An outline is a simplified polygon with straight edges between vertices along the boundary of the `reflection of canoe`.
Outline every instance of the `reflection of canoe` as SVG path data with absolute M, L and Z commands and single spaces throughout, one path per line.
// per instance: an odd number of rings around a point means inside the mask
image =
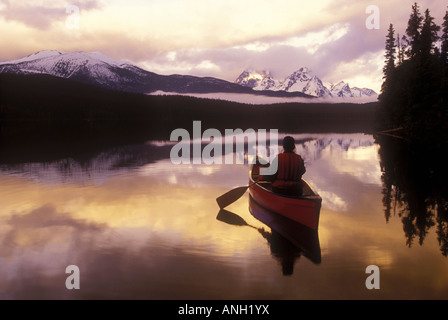
M 276 193 L 269 189 L 271 183 L 263 182 L 263 181 L 255 183 L 257 177 L 251 169 L 249 176 L 250 178 L 250 186 L 249 191 L 252 199 L 264 208 L 284 216 L 300 223 L 312 229 L 317 230 L 318 226 L 322 199 L 317 192 L 316 193 L 306 181 L 302 180 L 302 184 L 303 196 L 289 196 Z
M 252 215 L 272 229 L 273 232 L 276 232 L 286 239 L 303 252 L 303 255 L 310 259 L 314 263 L 319 264 L 321 261 L 321 251 L 318 234 L 317 230 L 310 229 L 306 226 L 291 220 L 280 215 L 267 210 L 261 206 L 250 196 L 249 203 L 249 209 Z

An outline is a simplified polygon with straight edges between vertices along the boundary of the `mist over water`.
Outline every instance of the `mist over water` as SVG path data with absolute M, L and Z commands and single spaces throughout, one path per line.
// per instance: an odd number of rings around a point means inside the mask
M 156 91 L 149 94 L 150 95 L 183 95 L 200 98 L 209 99 L 225 100 L 240 103 L 264 105 L 279 103 L 327 103 L 331 104 L 346 103 L 363 104 L 378 101 L 378 95 L 370 96 L 343 98 L 336 98 L 314 97 L 310 98 L 298 97 L 272 97 L 260 95 L 243 94 L 233 93 L 208 93 L 200 94 L 202 93 L 193 94 L 195 93 L 181 94 L 173 92 Z

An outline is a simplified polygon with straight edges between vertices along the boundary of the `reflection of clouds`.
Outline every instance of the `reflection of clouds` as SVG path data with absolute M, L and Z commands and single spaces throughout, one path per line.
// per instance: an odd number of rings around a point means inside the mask
M 378 151 L 372 136 L 363 134 L 290 134 L 295 138 L 297 152 L 304 158 L 307 169 L 304 178 L 310 182 L 324 199 L 323 205 L 330 209 L 346 211 L 349 205 L 357 202 L 359 190 L 368 186 L 381 186 L 379 162 L 377 156 Z M 248 165 L 174 165 L 167 159 L 143 166 L 139 170 L 139 175 L 150 176 L 154 179 L 178 185 L 187 185 L 194 188 L 198 188 L 210 186 L 224 186 L 231 187 L 247 184 Z M 280 139 L 286 134 L 281 134 Z
M 13 213 L 10 217 L 2 219 L 7 229 L 2 240 L 2 246 L 10 250 L 2 250 L 2 256 L 11 254 L 14 249 L 27 247 L 36 250 L 40 250 L 44 246 L 51 242 L 55 243 L 57 239 L 62 240 L 65 235 L 73 233 L 82 234 L 85 232 L 96 232 L 102 230 L 105 226 L 98 224 L 92 223 L 82 219 L 74 219 L 70 214 L 66 213 L 57 212 L 56 208 L 50 205 L 44 205 L 28 213 Z M 56 237 L 59 233 L 60 238 Z
M 338 211 L 345 211 L 348 209 L 348 205 L 346 201 L 345 201 L 335 193 L 323 190 L 316 188 L 316 190 L 323 199 L 323 206 L 331 210 Z
M 87 295 L 105 295 L 111 289 L 110 297 L 120 296 L 107 281 L 116 278 L 125 295 L 163 296 L 173 298 L 173 281 L 186 283 L 210 281 L 221 289 L 227 281 L 213 278 L 213 272 L 222 272 L 218 262 L 226 262 L 226 270 L 242 282 L 246 281 L 247 265 L 255 266 L 258 260 L 273 269 L 270 275 L 277 274 L 276 264 L 272 264 L 264 240 L 250 228 L 230 226 L 216 221 L 217 207 L 215 198 L 236 186 L 247 185 L 249 165 L 173 165 L 168 157 L 170 148 L 161 141 L 147 148 L 125 148 L 117 153 L 104 152 L 82 166 L 68 160 L 70 174 L 58 180 L 58 170 L 49 165 L 36 164 L 26 167 L 42 179 L 30 180 L 26 174 L 0 175 L 0 215 L 6 223 L 0 227 L 2 246 L 1 263 L 8 285 L 15 288 L 10 295 L 24 296 L 27 285 L 18 270 L 37 277 L 38 281 L 64 283 L 66 274 L 58 275 L 68 264 L 77 264 L 81 269 L 84 288 L 87 282 L 93 288 L 82 292 Z M 371 136 L 354 135 L 295 135 L 298 149 L 307 162 L 307 172 L 304 178 L 310 181 L 323 196 L 323 209 L 358 214 L 351 208 L 364 200 L 358 196 L 364 189 L 369 172 L 373 177 L 377 171 L 375 148 Z M 247 194 L 228 209 L 239 214 L 250 224 L 258 225 L 248 212 Z M 210 285 L 194 292 L 197 296 L 222 297 Z M 179 298 L 187 296 L 190 289 L 176 286 Z M 322 233 L 324 237 L 334 235 L 334 222 L 330 231 Z M 253 290 L 250 295 L 256 297 L 266 291 Z M 139 277 L 147 279 L 144 285 L 138 281 Z M 134 165 L 131 170 L 120 162 Z M 173 274 L 181 274 L 174 280 Z M 344 229 L 351 225 L 347 221 Z M 213 269 L 204 270 L 206 265 Z M 50 179 L 45 178 L 52 171 Z M 187 276 L 194 280 L 184 280 Z
M 114 230 L 110 237 L 126 237 L 135 244 L 134 239 L 146 239 L 149 234 L 157 234 L 174 245 L 205 242 L 215 242 L 217 251 L 229 253 L 244 250 L 253 245 L 248 239 L 254 238 L 258 235 L 248 234 L 216 223 L 215 217 L 218 209 L 215 198 L 228 189 L 219 187 L 195 189 L 186 186 L 172 185 L 141 176 L 124 177 L 117 176 L 101 186 L 85 186 L 81 188 L 76 185 L 47 186 L 44 190 L 41 185 L 18 179 L 17 184 L 22 184 L 20 197 L 6 197 L 2 199 L 1 220 L 5 222 L 0 226 L 3 236 L 2 243 L 10 247 L 34 247 L 41 250 L 40 245 L 52 237 L 61 237 L 61 244 L 66 243 L 72 234 L 102 234 L 106 230 Z M 240 243 L 234 248 L 227 247 L 221 240 L 227 236 L 240 238 Z M 247 202 L 243 199 L 233 207 L 240 212 L 247 213 Z M 49 200 L 52 205 L 46 205 Z
M 82 163 L 78 163 L 72 159 L 64 159 L 53 163 L 16 165 L 9 168 L 2 168 L 3 173 L 12 176 L 24 176 L 28 179 L 56 185 L 61 182 L 68 187 L 72 184 L 88 187 L 92 185 L 100 186 L 112 184 L 120 180 L 122 185 L 114 186 L 120 191 L 125 182 L 130 189 L 133 185 L 142 184 L 151 187 L 162 184 L 167 188 L 177 187 L 194 189 L 219 188 L 218 195 L 233 187 L 247 185 L 249 164 L 174 164 L 168 159 L 173 142 L 155 141 L 141 146 L 129 146 L 103 152 Z M 291 134 L 296 140 L 297 151 L 305 160 L 307 171 L 304 178 L 310 182 L 323 197 L 323 205 L 336 210 L 347 210 L 349 204 L 357 203 L 359 190 L 371 186 L 381 186 L 380 171 L 377 155 L 377 149 L 372 136 L 363 134 Z M 77 212 L 85 199 L 85 195 L 81 198 L 72 197 L 65 202 L 64 211 Z M 105 196 L 98 189 L 93 191 L 95 197 Z M 130 178 L 118 180 L 120 176 Z M 280 141 L 285 134 L 279 134 Z M 8 188 L 7 193 L 11 193 L 12 189 Z M 116 195 L 109 195 L 112 200 Z M 111 212 L 117 211 L 112 207 Z
M 369 245 L 371 246 L 367 246 L 365 251 L 367 256 L 366 260 L 371 262 L 372 264 L 379 265 L 383 268 L 390 268 L 394 261 L 393 253 L 389 250 L 383 250 L 386 248 L 376 245 Z
M 65 226 L 70 227 L 78 231 L 89 230 L 96 230 L 100 229 L 99 226 L 94 225 L 84 222 L 86 221 L 73 219 L 69 214 L 65 213 L 60 213 L 56 212 L 55 208 L 50 205 L 46 205 L 34 210 L 27 214 L 14 214 L 5 222 L 13 227 L 24 228 L 45 228 L 61 226 Z
M 0 253 L 0 299 L 28 298 L 32 297 L 39 298 L 45 298 L 51 293 L 51 299 L 58 299 L 65 293 L 56 289 L 64 288 L 65 273 L 65 267 L 71 264 L 85 252 L 86 248 L 93 247 L 97 237 L 106 230 L 105 225 L 92 222 L 87 219 L 74 218 L 71 214 L 63 212 L 54 206 L 49 204 L 38 205 L 37 209 L 31 211 L 15 212 L 8 216 L 3 211 L 1 217 L 2 225 L 0 231 L 0 243 L 2 249 Z M 49 282 L 52 278 L 54 282 Z
M 8 280 L 7 284 L 1 287 L 8 289 L 4 291 L 0 290 L 0 298 L 7 299 L 159 299 L 220 299 L 224 297 L 237 299 L 246 297 L 259 298 L 282 293 L 280 288 L 267 290 L 265 284 L 252 281 L 245 277 L 245 265 L 223 263 L 223 259 L 205 254 L 196 248 L 178 247 L 174 246 L 163 238 L 149 237 L 144 245 L 133 250 L 126 249 L 129 243 L 120 245 L 114 244 L 103 250 L 97 252 L 86 244 L 79 249 L 82 253 L 74 259 L 66 261 L 74 262 L 80 268 L 81 280 L 81 290 L 66 290 L 64 285 L 67 274 L 63 274 L 66 266 L 61 262 L 53 273 L 44 272 L 35 266 L 26 262 L 19 266 L 21 272 Z M 252 261 L 251 265 L 267 270 L 274 275 L 280 273 L 275 264 L 269 263 L 271 257 L 264 255 L 262 259 Z
M 141 175 L 150 176 L 157 181 L 168 181 L 173 184 L 189 184 L 193 186 L 215 185 L 230 186 L 238 185 L 247 181 L 247 174 L 250 155 L 235 153 L 232 160 L 226 161 L 224 151 L 222 164 L 174 164 L 169 160 L 171 148 L 176 144 L 169 141 L 150 141 L 143 145 L 132 145 L 113 149 L 99 153 L 86 160 L 78 161 L 69 158 L 47 163 L 29 163 L 10 165 L 1 165 L 0 169 L 5 174 L 13 176 L 24 176 L 28 179 L 46 183 L 58 183 L 95 184 L 100 185 L 119 175 L 133 175 L 132 170 L 137 170 Z M 377 171 L 373 166 L 378 162 L 373 137 L 362 134 L 291 134 L 296 140 L 297 151 L 304 159 L 307 167 L 315 166 L 317 161 L 322 158 L 332 158 L 326 165 L 332 167 L 337 171 L 359 176 L 362 181 L 374 181 Z M 273 143 L 257 141 L 259 145 L 272 147 Z M 236 163 L 236 159 L 242 159 L 244 163 L 240 164 Z M 284 134 L 279 134 L 279 141 L 283 139 Z M 221 149 L 225 150 L 224 144 Z
M 237 278 L 248 261 L 255 258 L 258 253 L 267 253 L 259 234 L 250 228 L 235 228 L 215 220 L 218 209 L 214 199 L 221 190 L 213 189 L 199 190 L 156 183 L 145 177 L 132 177 L 117 176 L 101 186 L 51 185 L 33 196 L 42 185 L 15 178 L 17 184 L 23 183 L 20 193 L 22 200 L 31 195 L 25 202 L 36 209 L 13 210 L 20 199 L 4 198 L 2 203 L 0 237 L 2 250 L 0 256 L 0 298 L 85 298 L 106 297 L 186 298 L 192 295 L 199 298 L 222 297 L 222 290 L 213 290 L 217 287 L 223 287 L 231 279 Z M 71 264 L 79 265 L 81 272 L 81 291 L 76 293 L 65 290 L 65 267 Z M 243 215 L 248 214 L 246 198 L 232 207 Z M 229 264 L 233 256 L 244 258 Z M 200 290 L 192 289 L 192 285 L 201 286 Z M 276 273 L 276 266 L 272 265 L 272 273 Z M 241 287 L 245 281 L 245 277 L 241 276 Z M 262 259 L 270 261 L 269 254 Z M 257 296 L 257 290 L 253 289 L 253 295 Z M 50 198 L 52 204 L 45 204 Z M 232 295 L 233 289 L 226 294 Z
M 445 262 L 441 262 L 438 247 L 408 248 L 404 245 L 401 224 L 393 221 L 385 225 L 382 213 L 381 192 L 377 185 L 365 184 L 355 173 L 364 166 L 374 174 L 376 167 L 368 158 L 374 155 L 375 146 L 360 145 L 344 153 L 344 142 L 333 142 L 333 148 L 320 153 L 318 158 L 309 158 L 307 175 L 324 197 L 319 229 L 323 262 L 318 269 L 303 259 L 293 278 L 283 279 L 280 268 L 272 257 L 265 239 L 255 230 L 246 226 L 237 227 L 215 220 L 218 210 L 215 199 L 232 185 L 243 185 L 247 183 L 247 165 L 173 166 L 167 159 L 149 163 L 124 175 L 110 175 L 102 184 L 52 183 L 37 182 L 16 176 L 0 175 L 0 240 L 2 246 L 0 256 L 0 298 L 44 298 L 91 299 L 98 298 L 195 299 L 254 299 L 291 298 L 295 299 L 350 298 L 371 298 L 372 293 L 365 290 L 363 272 L 368 264 L 376 264 L 394 274 L 378 294 L 385 298 L 412 298 L 419 297 L 440 298 L 448 282 Z M 81 273 L 81 290 L 69 291 L 65 289 L 65 267 L 71 264 L 79 265 Z M 248 194 L 228 208 L 256 227 L 265 227 L 248 213 Z M 402 290 L 404 285 L 416 290 Z M 439 284 L 439 292 L 431 289 Z M 297 291 L 297 283 L 304 289 Z M 425 259 L 421 259 L 423 250 Z M 432 272 L 436 268 L 440 273 Z
M 218 186 L 223 187 L 230 187 L 248 184 L 248 174 L 249 166 L 246 164 L 213 164 L 209 165 L 203 164 L 199 165 L 187 164 L 172 164 L 170 160 L 162 160 L 154 164 L 148 164 L 143 166 L 138 169 L 138 174 L 145 177 L 150 177 L 155 180 L 195 188 Z
M 349 149 L 351 152 L 341 152 L 341 150 L 330 149 L 322 151 L 321 158 L 312 163 L 308 168 L 305 178 L 309 177 L 311 183 L 316 189 L 323 199 L 323 206 L 331 210 L 342 211 L 347 211 L 349 207 L 354 205 L 360 201 L 359 196 L 363 190 L 372 188 L 379 189 L 381 185 L 379 164 L 376 159 L 377 149 L 375 145 L 368 147 L 361 147 L 357 149 Z M 346 153 L 350 153 L 350 157 L 346 157 Z M 358 151 L 361 157 L 357 159 Z M 370 157 L 365 159 L 366 154 Z
M 347 174 L 357 179 L 364 184 L 368 184 L 381 185 L 380 174 L 380 166 L 377 158 L 378 150 L 376 145 L 365 147 L 361 147 L 354 149 L 349 149 L 346 151 L 332 148 L 326 149 L 322 152 L 322 158 L 326 161 L 328 166 L 332 168 L 332 170 L 341 174 Z

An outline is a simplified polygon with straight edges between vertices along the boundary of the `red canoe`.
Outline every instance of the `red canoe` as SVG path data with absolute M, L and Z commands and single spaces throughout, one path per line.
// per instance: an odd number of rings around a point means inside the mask
M 284 216 L 302 224 L 314 230 L 318 230 L 319 219 L 322 199 L 317 192 L 313 190 L 308 182 L 302 179 L 302 196 L 289 196 L 275 193 L 270 189 L 271 183 L 262 181 L 255 183 L 258 177 L 251 169 L 249 174 L 250 182 L 249 192 L 253 200 L 266 209 Z

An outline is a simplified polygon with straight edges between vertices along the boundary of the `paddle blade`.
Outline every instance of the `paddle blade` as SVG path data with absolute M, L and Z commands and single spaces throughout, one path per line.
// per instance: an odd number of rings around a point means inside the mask
M 250 186 L 244 186 L 242 187 L 238 187 L 229 191 L 226 193 L 217 198 L 216 200 L 218 204 L 221 209 L 231 204 L 240 198 L 246 192 L 249 187 Z
M 218 220 L 224 222 L 228 224 L 239 226 L 244 226 L 248 225 L 246 221 L 238 215 L 224 209 L 221 209 L 218 214 L 216 218 Z

